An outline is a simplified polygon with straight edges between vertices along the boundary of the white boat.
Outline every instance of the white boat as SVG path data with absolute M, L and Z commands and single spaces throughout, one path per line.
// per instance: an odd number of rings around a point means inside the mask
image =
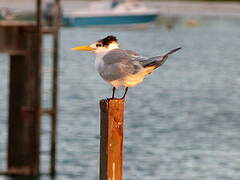
M 66 26 L 81 26 L 114 25 L 119 25 L 140 24 L 152 22 L 158 17 L 158 11 L 147 7 L 143 2 L 134 0 L 127 0 L 123 1 L 117 0 L 114 1 L 107 1 L 90 3 L 90 5 L 88 8 L 77 11 L 64 11 L 63 16 L 63 24 Z

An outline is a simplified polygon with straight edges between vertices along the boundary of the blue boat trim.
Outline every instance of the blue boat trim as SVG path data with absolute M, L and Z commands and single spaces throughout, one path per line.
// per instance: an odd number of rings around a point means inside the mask
M 66 26 L 88 26 L 107 25 L 114 25 L 133 24 L 137 24 L 148 23 L 154 21 L 157 17 L 159 15 L 155 14 L 149 14 L 145 15 L 127 15 L 117 16 L 113 16 L 87 17 L 63 17 L 63 24 Z

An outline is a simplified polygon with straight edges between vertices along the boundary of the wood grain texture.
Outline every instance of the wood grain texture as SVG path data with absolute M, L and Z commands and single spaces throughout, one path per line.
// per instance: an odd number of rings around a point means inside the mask
M 124 130 L 124 99 L 107 99 L 100 101 L 100 111 L 101 109 L 100 115 L 101 119 L 100 138 L 100 180 L 122 180 L 123 168 L 123 152 Z
M 39 159 L 40 137 L 40 105 L 41 75 L 41 39 L 36 29 L 31 31 L 27 28 L 18 27 L 8 28 L 13 34 L 22 33 L 15 36 L 16 38 L 11 37 L 8 46 L 10 50 L 22 48 L 29 53 L 25 54 L 10 54 L 10 64 L 9 109 L 8 143 L 8 173 L 14 175 L 39 175 Z M 13 46 L 16 42 L 17 46 Z
M 0 21 L 0 53 L 7 53 L 11 55 L 25 55 L 30 52 L 26 51 L 28 50 L 27 41 L 26 43 L 27 38 L 26 36 L 36 31 L 36 27 L 30 24 L 21 25 L 17 26 L 18 25 L 13 22 L 9 22 L 5 24 Z

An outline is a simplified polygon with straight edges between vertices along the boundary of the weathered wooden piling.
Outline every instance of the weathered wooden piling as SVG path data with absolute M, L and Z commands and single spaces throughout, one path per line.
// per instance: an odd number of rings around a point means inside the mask
M 44 32 L 41 19 L 42 15 L 41 11 L 42 1 L 40 0 L 36 0 L 36 22 L 22 21 L 0 21 L 0 53 L 7 53 L 10 57 L 9 109 L 8 137 L 7 170 L 0 173 L 0 174 L 13 175 L 38 175 L 40 172 L 39 166 L 40 162 L 40 119 L 41 115 L 46 114 L 51 116 L 50 153 L 50 174 L 54 176 L 56 172 L 56 145 L 57 129 L 58 77 L 58 53 L 60 18 L 60 0 L 54 0 L 55 6 L 53 17 L 54 21 L 53 25 L 48 32 L 53 35 L 53 48 L 52 87 L 52 107 L 48 108 L 41 108 L 41 58 L 42 36 Z
M 39 167 L 40 125 L 39 121 L 41 86 L 41 58 L 40 54 L 41 50 L 41 40 L 39 36 L 39 31 L 35 23 L 25 22 L 16 22 L 12 21 L 8 22 L 2 21 L 4 22 L 0 22 L 0 52 L 7 53 L 10 55 L 10 66 L 9 101 L 9 115 L 8 138 L 8 155 L 7 168 L 8 166 L 7 174 L 18 175 L 38 175 L 39 171 Z
M 122 180 L 123 168 L 123 154 L 124 148 L 123 150 L 124 132 L 124 99 L 105 99 L 100 101 L 100 117 L 101 121 L 100 134 L 100 180 Z

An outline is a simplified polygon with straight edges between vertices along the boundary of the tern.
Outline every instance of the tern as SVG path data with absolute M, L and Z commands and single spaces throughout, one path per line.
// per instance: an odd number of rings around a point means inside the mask
M 83 51 L 90 51 L 94 52 L 96 56 L 95 65 L 98 72 L 103 79 L 112 85 L 112 98 L 113 100 L 116 88 L 120 86 L 125 86 L 125 91 L 121 99 L 124 99 L 127 93 L 129 87 L 132 87 L 142 82 L 146 76 L 152 73 L 156 69 L 162 65 L 167 59 L 169 55 L 181 49 L 182 48 L 177 48 L 170 51 L 164 55 L 160 56 L 157 56 L 149 58 L 141 56 L 137 53 L 131 50 L 124 50 L 119 48 L 119 44 L 117 38 L 114 36 L 108 36 L 106 37 L 86 46 L 79 46 L 72 48 L 72 50 Z

